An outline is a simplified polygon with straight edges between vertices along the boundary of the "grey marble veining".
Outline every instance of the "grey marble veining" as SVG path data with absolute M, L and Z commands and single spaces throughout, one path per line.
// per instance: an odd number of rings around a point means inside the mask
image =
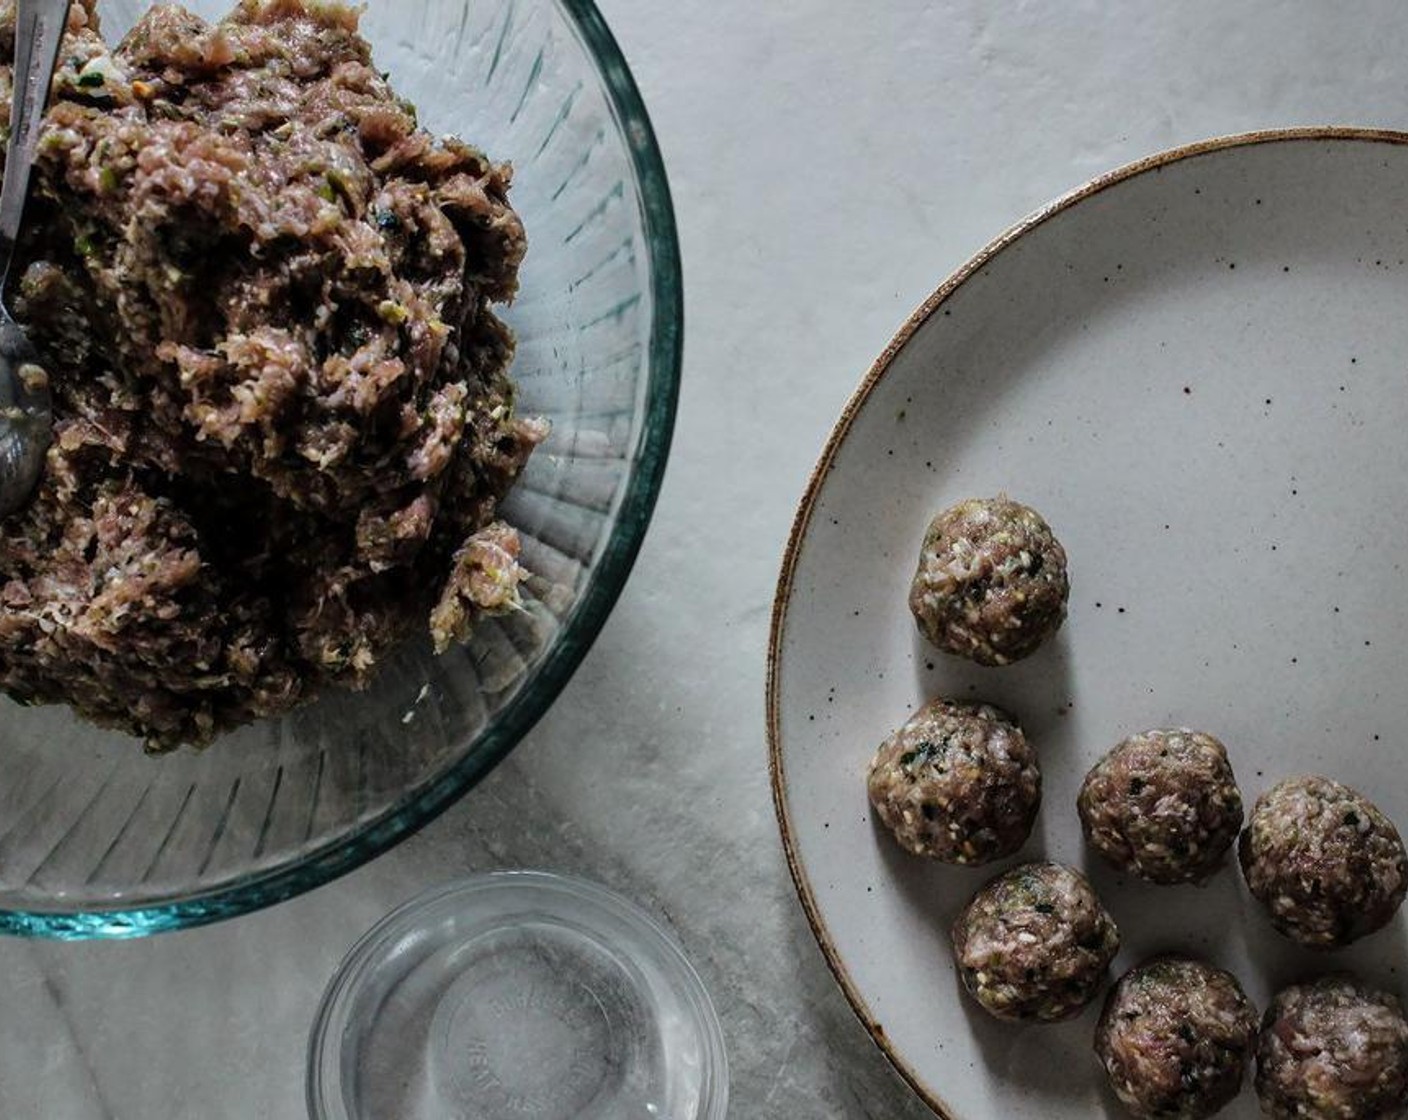
M 1304 123 L 1402 124 L 1408 79 L 1408 23 L 1388 0 L 1346 8 L 1270 1 L 1043 5 L 1009 0 L 897 0 L 865 9 L 828 0 L 662 4 L 639 0 L 602 0 L 651 108 L 671 174 L 685 253 L 688 337 L 680 426 L 656 521 L 631 584 L 593 652 L 556 706 L 504 767 L 431 827 L 358 873 L 278 908 L 212 928 L 137 943 L 61 945 L 0 941 L 0 1116 L 156 1120 L 303 1116 L 304 1039 L 322 987 L 351 941 L 389 909 L 428 886 L 470 870 L 533 866 L 591 875 L 635 897 L 674 928 L 713 993 L 729 1040 L 734 1117 L 918 1119 L 926 1114 L 883 1062 L 837 992 L 796 906 L 773 823 L 763 739 L 763 672 L 770 597 L 793 508 L 829 426 L 855 383 L 904 317 L 954 267 L 1012 220 L 1091 175 L 1163 147 L 1217 133 Z

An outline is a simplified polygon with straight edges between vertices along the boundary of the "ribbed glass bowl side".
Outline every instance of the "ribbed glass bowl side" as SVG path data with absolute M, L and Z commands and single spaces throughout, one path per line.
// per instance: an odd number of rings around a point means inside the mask
M 513 200 L 531 239 L 519 298 L 505 314 L 520 340 L 514 368 L 521 411 L 546 417 L 554 428 L 503 509 L 524 537 L 524 562 L 532 571 L 525 612 L 482 626 L 468 646 L 436 659 L 423 641 L 401 650 L 368 693 L 327 696 L 287 718 L 241 729 L 202 751 L 148 759 L 134 740 L 90 727 L 58 708 L 0 707 L 0 932 L 67 938 L 131 936 L 200 924 L 280 901 L 356 867 L 435 816 L 492 768 L 547 709 L 593 641 L 624 584 L 653 510 L 673 427 L 682 340 L 681 276 L 668 186 L 644 106 L 609 31 L 589 0 L 369 0 L 362 23 L 377 60 L 431 131 L 458 134 L 515 166 Z M 116 0 L 100 5 L 108 30 L 128 26 L 142 4 Z M 187 6 L 211 19 L 223 14 L 226 0 L 199 0 Z

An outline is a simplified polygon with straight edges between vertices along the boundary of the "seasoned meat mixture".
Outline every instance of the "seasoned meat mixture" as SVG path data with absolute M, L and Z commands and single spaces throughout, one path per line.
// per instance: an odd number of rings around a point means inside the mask
M 101 39 L 92 0 L 75 5 L 38 154 L 37 180 L 10 295 L 53 380 L 57 426 L 42 482 L 30 507 L 0 524 L 0 687 L 22 703 L 68 703 L 89 719 L 142 735 L 153 750 L 207 741 L 224 728 L 289 710 L 327 685 L 364 686 L 391 645 L 419 627 L 441 648 L 466 637 L 477 617 L 518 605 L 519 542 L 496 508 L 546 429 L 513 413 L 512 338 L 491 307 L 513 296 L 525 247 L 523 226 L 508 202 L 509 170 L 460 140 L 432 138 L 375 67 L 353 10 L 327 1 L 243 0 L 228 19 L 212 26 L 177 6 L 155 6 L 115 48 Z M 0 113 L 9 114 L 14 4 L 0 4 Z
M 1256 1086 L 1263 1112 L 1276 1120 L 1391 1120 L 1408 1112 L 1408 1021 L 1397 998 L 1343 974 L 1285 988 L 1276 996 L 1266 1014 L 1258 1044 Z
M 1088 1004 L 1107 977 L 1108 967 L 1119 948 L 1119 933 L 1088 880 L 1075 869 L 1053 863 L 1026 863 L 985 884 L 958 917 L 951 933 L 956 964 L 966 989 L 990 1014 L 1005 1020 L 1052 1022 L 1072 1017 Z
M 1155 883 L 1165 884 L 1202 881 L 1221 865 L 1243 822 L 1243 804 L 1224 746 L 1216 738 L 1194 730 L 1152 730 L 1128 737 L 1095 765 L 1086 777 L 1078 797 L 1079 815 L 1087 841 L 1114 865 Z
M 1256 1039 L 1258 1017 L 1233 975 L 1200 961 L 1183 957 L 1162 957 L 1138 966 L 1122 977 L 1108 997 L 1096 1029 L 1095 1048 L 1115 1094 L 1134 1116 L 1156 1120 L 1197 1120 L 1214 1115 L 1238 1094 Z
M 1040 802 L 1041 778 L 1037 758 L 1020 729 L 1006 714 L 986 704 L 936 699 L 918 711 L 880 747 L 869 767 L 868 796 L 881 820 L 909 852 L 954 864 L 981 864 L 1007 856 L 1019 849 L 1030 834 Z
M 993 499 L 964 501 L 936 516 L 926 532 L 908 602 L 922 635 L 937 648 L 988 666 L 1003 666 L 1032 654 L 1064 621 L 1069 590 L 1066 553 L 1043 518 L 1033 510 L 1002 496 Z
M 1276 930 L 1310 948 L 1328 949 L 1343 946 L 1388 924 L 1408 893 L 1408 857 L 1398 831 L 1377 807 L 1359 792 L 1323 776 L 1303 776 L 1287 779 L 1262 795 L 1256 802 L 1248 826 L 1239 840 L 1240 862 L 1250 891 L 1266 908 Z

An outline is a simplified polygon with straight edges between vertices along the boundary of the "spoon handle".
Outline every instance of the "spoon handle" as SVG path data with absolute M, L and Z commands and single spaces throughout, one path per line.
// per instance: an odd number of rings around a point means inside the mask
M 65 30 L 71 0 L 18 0 L 17 8 L 14 65 L 14 92 L 3 185 L 0 189 L 0 285 L 7 275 L 27 195 L 31 171 L 60 44 Z

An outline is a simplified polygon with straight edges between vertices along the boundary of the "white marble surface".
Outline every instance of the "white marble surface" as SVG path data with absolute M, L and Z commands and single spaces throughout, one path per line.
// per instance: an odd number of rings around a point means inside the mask
M 671 174 L 684 245 L 688 314 L 686 370 L 678 434 L 660 507 L 633 579 L 596 647 L 553 711 L 501 769 L 430 828 L 362 871 L 282 907 L 216 927 L 144 942 L 71 946 L 0 942 L 0 1116 L 152 1120 L 303 1116 L 304 1038 L 322 986 L 349 943 L 386 910 L 427 886 L 471 869 L 532 866 L 590 874 L 638 898 L 675 928 L 718 1003 L 731 1049 L 734 1117 L 922 1117 L 850 1015 L 800 919 L 772 820 L 763 743 L 763 667 L 771 592 L 794 504 L 835 414 L 866 366 L 911 309 L 966 256 L 1020 215 L 1093 174 L 1160 148 L 1214 134 L 1283 124 L 1408 124 L 1408 20 L 1391 0 L 1344 6 L 1305 0 L 1128 1 L 921 0 L 671 3 L 601 0 L 649 102 Z

